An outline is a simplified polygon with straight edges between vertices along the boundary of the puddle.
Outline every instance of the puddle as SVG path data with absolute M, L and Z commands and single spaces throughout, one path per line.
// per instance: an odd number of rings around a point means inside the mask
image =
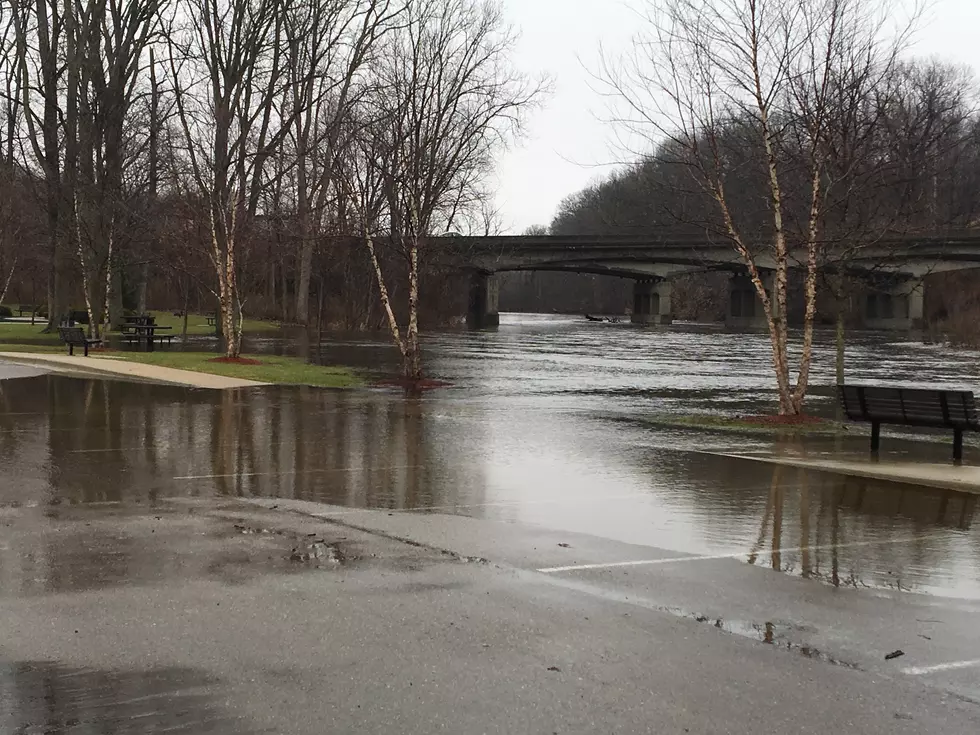
M 201 672 L 183 668 L 166 668 L 141 671 L 87 669 L 72 668 L 49 662 L 7 662 L 0 660 L 0 732 L 16 735 L 80 735 L 89 733 L 103 735 L 121 735 L 125 733 L 171 733 L 227 735 L 250 735 L 258 733 L 242 719 L 226 711 L 222 702 L 227 697 L 219 694 L 219 683 Z
M 533 578 L 537 581 L 545 581 L 553 585 L 617 603 L 631 605 L 708 625 L 730 634 L 789 651 L 807 658 L 854 670 L 862 670 L 858 664 L 826 653 L 800 640 L 806 632 L 806 627 L 783 621 L 773 621 L 755 622 L 711 616 L 668 605 L 634 594 L 600 587 L 576 580 L 550 575 L 538 575 Z

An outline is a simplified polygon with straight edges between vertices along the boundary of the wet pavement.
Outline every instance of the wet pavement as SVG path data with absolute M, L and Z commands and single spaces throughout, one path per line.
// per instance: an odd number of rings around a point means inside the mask
M 0 718 L 0 732 L 310 732 L 323 732 L 286 714 L 286 704 L 330 716 L 305 698 L 320 666 L 293 649 L 257 678 L 234 672 L 231 631 L 215 633 L 208 606 L 245 605 L 244 631 L 273 630 L 254 655 L 312 636 L 360 677 L 365 673 L 310 623 L 309 612 L 345 584 L 345 614 L 368 615 L 376 635 L 391 636 L 419 611 L 398 608 L 386 618 L 359 605 L 362 595 L 385 609 L 392 589 L 408 591 L 412 606 L 434 604 L 445 617 L 424 624 L 433 641 L 468 615 L 502 636 L 490 644 L 519 682 L 557 650 L 597 689 L 623 680 L 638 635 L 690 678 L 704 665 L 714 672 L 697 695 L 725 690 L 715 671 L 745 661 L 759 681 L 781 671 L 780 692 L 803 674 L 821 682 L 808 707 L 832 696 L 839 677 L 874 701 L 865 730 L 876 731 L 882 711 L 895 731 L 926 731 L 897 701 L 924 697 L 923 712 L 949 694 L 966 708 L 929 721 L 935 731 L 976 732 L 975 701 L 980 702 L 980 651 L 973 622 L 980 611 L 980 543 L 974 494 L 764 464 L 716 453 L 774 453 L 787 457 L 864 457 L 864 436 L 796 438 L 666 429 L 644 421 L 654 415 L 722 410 L 734 415 L 771 411 L 764 337 L 691 329 L 660 331 L 533 317 L 506 319 L 499 333 L 436 335 L 426 345 L 432 372 L 455 386 L 413 400 L 385 390 L 334 392 L 293 386 L 218 391 L 56 376 L 0 364 L 0 613 L 7 622 L 0 638 Z M 913 384 L 927 375 L 949 386 L 973 388 L 976 355 L 866 337 L 848 355 L 852 378 Z M 945 462 L 948 437 L 889 436 L 886 458 Z M 391 350 L 372 341 L 324 344 L 320 357 L 385 370 Z M 265 714 L 229 691 L 229 680 L 279 701 Z M 626 695 L 618 731 L 647 731 L 633 716 L 652 712 Z M 368 731 L 415 731 L 385 707 Z M 446 640 L 436 644 L 448 669 L 432 678 L 452 690 L 456 662 Z M 79 643 L 68 632 L 76 613 L 102 632 Z M 543 657 L 528 664 L 513 648 L 529 634 Z M 820 348 L 815 382 L 831 383 L 832 355 Z M 123 649 L 106 651 L 109 622 L 122 620 Z M 730 731 L 699 711 L 692 732 Z M 394 648 L 437 669 L 439 660 L 399 642 Z M 254 346 L 271 351 L 297 350 L 294 344 L 265 338 Z M 817 388 L 814 411 L 833 412 L 829 391 Z M 365 689 L 404 705 L 403 695 L 375 683 Z M 201 651 L 185 650 L 195 634 L 218 637 Z M 605 621 L 600 629 L 582 631 L 585 609 Z M 593 731 L 583 720 L 567 719 L 563 731 Z M 658 721 L 683 728 L 676 715 L 657 708 Z M 758 701 L 760 689 L 743 684 L 743 704 Z M 30 630 L 37 620 L 51 621 L 52 637 Z M 478 614 L 476 596 L 489 594 L 496 603 Z M 480 683 L 494 689 L 505 685 L 483 670 Z M 167 630 L 166 646 L 151 638 L 154 624 Z M 980 460 L 980 449 L 967 446 L 967 463 Z M 241 505 L 240 499 L 262 502 L 264 511 Z M 456 719 L 458 733 L 480 729 Z M 884 655 L 898 648 L 905 655 L 885 663 Z M 777 666 L 767 648 L 784 648 Z M 349 730 L 359 720 L 344 706 Z M 413 662 L 383 664 L 387 673 Z

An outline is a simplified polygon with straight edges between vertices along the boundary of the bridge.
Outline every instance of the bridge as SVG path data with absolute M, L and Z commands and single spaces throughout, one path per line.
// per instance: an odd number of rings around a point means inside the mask
M 643 324 L 668 324 L 672 321 L 671 280 L 680 275 L 718 271 L 731 273 L 726 324 L 733 327 L 766 327 L 762 306 L 741 257 L 729 242 L 692 237 L 548 236 L 508 236 L 468 237 L 445 236 L 430 239 L 433 246 L 453 253 L 458 266 L 471 272 L 468 324 L 474 329 L 499 325 L 497 273 L 509 271 L 540 271 L 585 273 L 634 279 L 633 322 Z M 922 326 L 926 275 L 980 267 L 980 232 L 882 238 L 869 245 L 850 247 L 838 244 L 822 255 L 821 269 L 863 278 L 871 285 L 864 305 L 864 326 L 871 329 L 907 330 Z M 776 265 L 770 251 L 761 247 L 755 259 L 765 282 L 770 289 Z M 791 268 L 801 268 L 805 261 L 804 250 L 790 250 Z

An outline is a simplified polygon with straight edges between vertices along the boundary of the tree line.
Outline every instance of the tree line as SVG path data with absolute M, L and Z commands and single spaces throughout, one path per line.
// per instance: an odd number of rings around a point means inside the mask
M 510 63 L 516 36 L 492 0 L 4 0 L 0 25 L 0 158 L 0 269 L 19 294 L 42 291 L 52 327 L 80 298 L 96 338 L 120 320 L 126 298 L 143 311 L 153 290 L 174 308 L 203 298 L 216 311 L 229 358 L 240 354 L 243 315 L 250 312 L 308 325 L 333 303 L 335 317 L 354 327 L 378 318 L 389 328 L 410 376 L 421 375 L 418 335 L 420 280 L 427 279 L 425 238 L 432 233 L 484 231 L 496 221 L 487 184 L 495 154 L 518 134 L 525 112 L 542 90 Z M 441 287 L 436 267 L 431 269 L 433 289 Z

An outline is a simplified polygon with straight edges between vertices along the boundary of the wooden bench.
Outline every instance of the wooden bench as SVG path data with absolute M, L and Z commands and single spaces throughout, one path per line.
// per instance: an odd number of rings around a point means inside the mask
M 964 431 L 980 431 L 974 396 L 971 391 L 852 385 L 840 385 L 837 390 L 848 420 L 872 423 L 871 450 L 876 455 L 880 446 L 880 425 L 885 424 L 952 429 L 954 433 L 953 458 L 957 463 L 962 460 Z
M 84 330 L 80 327 L 59 327 L 59 334 L 61 339 L 68 347 L 68 354 L 73 355 L 74 346 L 82 346 L 84 349 L 84 356 L 88 356 L 90 345 L 99 344 L 100 340 L 87 338 Z

